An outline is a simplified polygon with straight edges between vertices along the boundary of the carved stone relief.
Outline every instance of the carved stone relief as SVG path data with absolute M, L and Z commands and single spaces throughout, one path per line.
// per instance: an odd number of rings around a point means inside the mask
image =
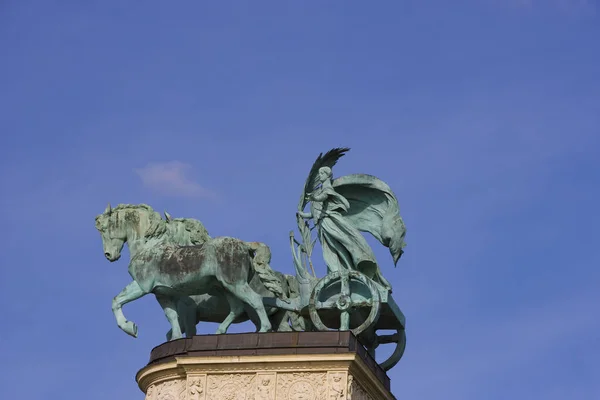
M 186 384 L 184 380 L 179 379 L 177 380 L 172 380 L 164 382 L 154 385 L 154 384 L 149 387 L 146 394 L 146 400 L 180 400 L 184 399 L 186 387 Z
M 374 400 L 354 379 L 351 374 L 348 378 L 348 399 L 357 400 Z
M 347 380 L 348 380 L 346 372 L 329 372 L 328 375 L 328 381 L 329 391 L 328 398 L 331 400 L 339 400 L 347 398 Z
M 258 373 L 256 379 L 256 390 L 254 400 L 276 400 L 276 373 Z
M 207 379 L 207 400 L 250 400 L 254 399 L 256 374 L 227 374 L 225 375 L 209 375 Z
M 281 373 L 277 375 L 277 393 L 278 399 L 293 400 L 327 400 L 327 373 Z
M 155 398 L 154 394 L 155 392 L 155 385 L 153 384 L 149 386 L 146 392 L 145 400 L 154 400 Z
M 374 400 L 356 380 L 345 371 L 315 372 L 292 372 L 278 373 L 265 371 L 251 374 L 196 374 L 188 375 L 186 380 L 177 379 L 150 385 L 147 390 L 145 400 L 351 400 Z
M 187 400 L 204 400 L 206 397 L 206 375 L 188 375 L 187 380 Z

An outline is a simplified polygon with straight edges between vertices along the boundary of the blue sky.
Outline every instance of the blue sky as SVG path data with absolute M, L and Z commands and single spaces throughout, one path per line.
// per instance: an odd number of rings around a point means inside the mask
M 0 383 L 5 399 L 143 399 L 133 376 L 147 361 L 151 347 L 162 342 L 169 325 L 151 295 L 124 307 L 125 314 L 139 325 L 139 339 L 132 339 L 116 327 L 110 301 L 129 281 L 126 258 L 111 264 L 103 258 L 101 240 L 92 222 L 108 203 L 147 203 L 176 217 L 194 217 L 202 220 L 212 235 L 227 235 L 270 244 L 276 270 L 292 271 L 287 232 L 295 225 L 294 211 L 307 173 L 317 153 L 339 145 L 353 148 L 334 171 L 336 175 L 360 172 L 373 174 L 388 182 L 397 194 L 408 230 L 406 252 L 395 270 L 386 249 L 375 248 L 385 274 L 394 286 L 394 297 L 407 316 L 408 346 L 402 362 L 390 372 L 394 394 L 401 399 L 600 399 L 599 270 L 598 242 L 600 179 L 600 26 L 597 1 L 540 0 L 388 1 L 371 2 L 309 1 L 217 2 L 5 1 L 0 6 L 0 79 L 1 217 L 0 296 L 3 312 L 0 333 Z M 213 333 L 216 325 L 199 325 L 200 332 Z

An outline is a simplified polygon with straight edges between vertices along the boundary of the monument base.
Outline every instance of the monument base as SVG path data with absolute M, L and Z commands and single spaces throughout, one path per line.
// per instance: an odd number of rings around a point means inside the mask
M 168 342 L 158 346 L 152 350 L 149 364 L 138 372 L 136 379 L 140 388 L 146 395 L 146 400 L 320 400 L 342 399 L 365 400 L 395 399 L 390 390 L 390 381 L 386 374 L 366 352 L 364 348 L 350 332 L 286 332 L 282 333 L 258 333 L 215 335 L 202 335 Z

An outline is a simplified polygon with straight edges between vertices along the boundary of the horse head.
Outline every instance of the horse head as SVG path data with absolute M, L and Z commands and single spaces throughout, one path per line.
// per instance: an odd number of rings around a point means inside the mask
M 113 209 L 109 204 L 103 213 L 96 217 L 96 226 L 102 237 L 104 253 L 105 257 L 111 262 L 117 261 L 120 257 L 125 243 L 130 242 L 130 247 L 133 242 L 145 241 L 149 238 L 161 236 L 166 230 L 165 224 L 158 213 L 148 206 L 143 204 L 137 205 L 121 204 Z
M 127 239 L 127 236 L 124 227 L 117 223 L 118 219 L 117 212 L 114 212 L 110 204 L 109 203 L 104 212 L 96 217 L 96 228 L 101 234 L 103 244 L 104 256 L 111 262 L 117 261 L 121 257 L 121 252 Z

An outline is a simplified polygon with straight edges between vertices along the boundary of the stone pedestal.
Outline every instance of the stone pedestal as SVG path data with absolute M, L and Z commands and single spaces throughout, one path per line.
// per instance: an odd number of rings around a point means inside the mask
M 390 381 L 385 373 L 366 352 L 363 347 L 350 332 L 294 332 L 290 333 L 259 333 L 216 335 L 203 335 L 164 343 L 152 350 L 149 364 L 137 373 L 136 379 L 140 388 L 146 395 L 146 400 L 307 400 L 357 399 L 366 400 L 395 399 L 390 390 Z

